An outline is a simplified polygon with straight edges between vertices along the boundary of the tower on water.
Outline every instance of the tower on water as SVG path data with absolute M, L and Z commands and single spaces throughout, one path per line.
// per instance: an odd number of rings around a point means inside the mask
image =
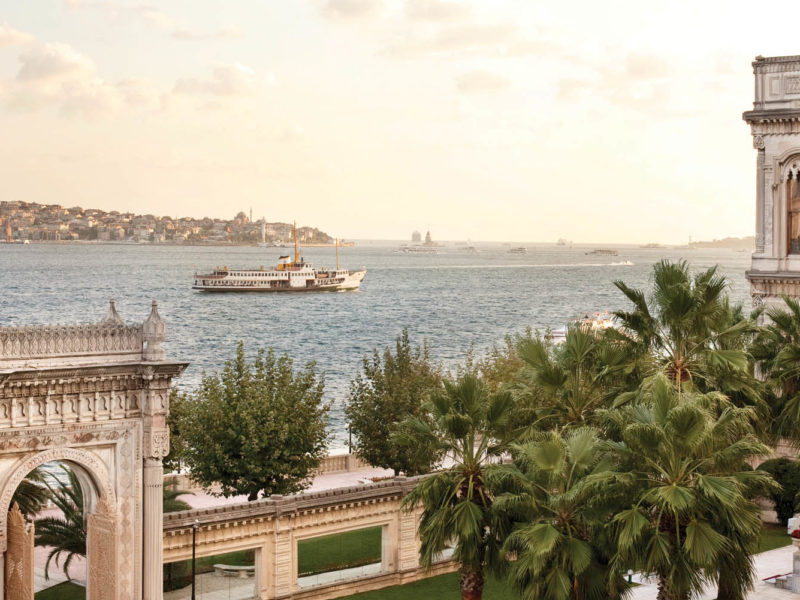
M 754 306 L 782 304 L 781 295 L 800 297 L 800 55 L 795 56 L 767 57 L 758 56 L 752 64 L 755 77 L 755 99 L 753 109 L 744 113 L 743 118 L 751 127 L 753 146 L 757 151 L 756 249 L 752 257 L 751 269 L 747 272 Z

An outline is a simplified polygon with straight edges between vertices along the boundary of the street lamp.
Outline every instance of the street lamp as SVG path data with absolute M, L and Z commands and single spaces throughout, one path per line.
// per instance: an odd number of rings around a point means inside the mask
M 632 582 L 632 576 L 634 573 L 635 572 L 631 569 L 630 568 L 627 572 L 628 578 L 628 583 L 631 584 Z
M 192 565 L 191 588 L 191 600 L 196 600 L 195 589 L 195 568 L 196 546 L 196 536 L 199 524 L 199 520 L 195 519 L 192 526 L 193 527 L 192 536 Z

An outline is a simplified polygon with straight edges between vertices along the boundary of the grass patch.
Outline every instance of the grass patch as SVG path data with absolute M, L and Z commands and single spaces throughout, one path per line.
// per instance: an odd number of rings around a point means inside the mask
M 58 584 L 54 586 L 38 592 L 34 596 L 35 600 L 85 600 L 86 596 L 86 588 L 67 581 Z
M 770 524 L 764 523 L 759 541 L 759 547 L 757 552 L 763 552 L 786 546 L 791 544 L 791 539 L 787 534 L 786 528 L 776 524 Z
M 197 558 L 195 562 L 195 570 L 197 575 L 213 571 L 213 564 L 223 564 L 233 566 L 251 566 L 255 564 L 255 550 L 245 550 L 223 554 Z M 185 587 L 191 583 L 191 560 L 163 564 L 163 592 L 171 591 Z
M 305 576 L 369 564 L 381 561 L 382 535 L 381 527 L 370 528 L 298 541 L 298 576 Z
M 432 577 L 419 581 L 400 586 L 396 586 L 340 598 L 339 600 L 418 600 L 422 598 L 435 598 L 439 600 L 461 600 L 459 573 L 457 572 Z M 487 577 L 484 589 L 483 600 L 506 600 L 519 597 L 506 582 Z

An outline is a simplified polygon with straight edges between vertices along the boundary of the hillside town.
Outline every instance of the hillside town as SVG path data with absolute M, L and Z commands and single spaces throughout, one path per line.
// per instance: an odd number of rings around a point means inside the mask
M 0 201 L 0 242 L 10 243 L 82 241 L 183 244 L 249 244 L 264 243 L 278 245 L 291 242 L 293 225 L 289 223 L 267 222 L 265 218 L 254 220 L 250 209 L 249 215 L 242 211 L 232 219 L 156 216 L 151 214 L 141 215 L 96 209 L 16 201 Z M 316 228 L 304 226 L 297 229 L 298 241 L 304 245 L 325 245 L 334 242 L 330 236 Z

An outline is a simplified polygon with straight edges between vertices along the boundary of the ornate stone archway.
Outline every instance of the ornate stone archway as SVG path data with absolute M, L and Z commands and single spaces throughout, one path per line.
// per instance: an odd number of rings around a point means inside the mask
M 87 544 L 90 598 L 130 600 L 156 600 L 161 599 L 162 459 L 168 452 L 168 396 L 172 378 L 179 375 L 187 364 L 167 361 L 161 345 L 165 338 L 165 325 L 154 302 L 149 316 L 141 325 L 126 325 L 117 313 L 113 301 L 107 315 L 101 322 L 89 325 L 0 328 L 0 558 L 6 558 L 8 513 L 12 495 L 21 481 L 34 468 L 50 461 L 64 461 L 79 466 L 90 484 Z M 113 585 L 97 578 L 115 574 Z

